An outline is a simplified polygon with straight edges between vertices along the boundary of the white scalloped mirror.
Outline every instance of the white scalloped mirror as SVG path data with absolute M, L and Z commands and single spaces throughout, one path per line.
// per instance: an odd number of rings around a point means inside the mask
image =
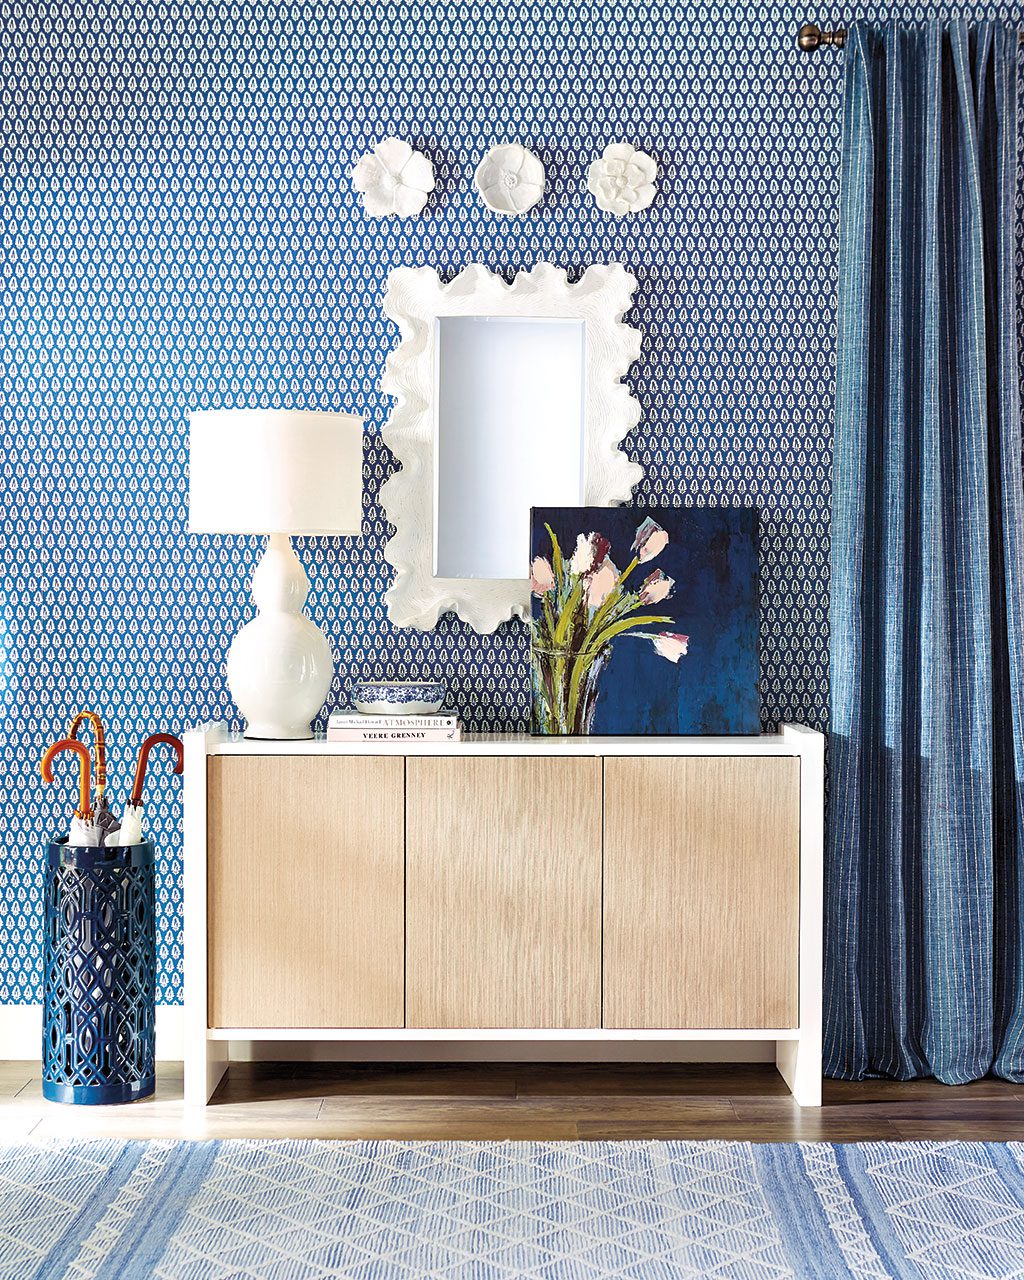
M 618 264 L 590 267 L 575 284 L 567 281 L 565 271 L 543 263 L 509 283 L 480 266 L 472 266 L 445 285 L 431 268 L 399 268 L 391 274 L 383 309 L 399 326 L 401 342 L 388 361 L 382 388 L 397 400 L 383 436 L 402 466 L 381 488 L 382 505 L 397 531 L 384 550 L 397 575 L 387 595 L 389 615 L 395 625 L 428 628 L 448 609 L 482 632 L 489 632 L 510 617 L 528 615 L 529 510 L 534 505 L 612 505 L 628 500 L 642 472 L 617 446 L 639 417 L 639 407 L 620 380 L 639 353 L 639 332 L 622 323 L 636 280 Z

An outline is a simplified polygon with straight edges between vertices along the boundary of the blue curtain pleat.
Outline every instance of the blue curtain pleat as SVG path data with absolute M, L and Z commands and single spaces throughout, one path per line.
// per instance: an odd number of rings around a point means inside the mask
M 986 79 L 982 136 L 983 209 L 985 224 L 987 308 L 993 316 L 988 345 L 988 403 L 990 510 L 993 594 L 994 821 L 995 825 L 994 948 L 1001 961 L 995 968 L 995 1031 L 998 1047 L 992 1071 L 1008 1079 L 1024 1080 L 1024 883 L 1021 872 L 1024 858 L 1024 537 L 1024 478 L 1017 360 L 1015 220 L 1006 213 L 1014 209 L 1017 177 L 1017 81 L 1015 57 L 997 56 Z
M 1016 139 L 1016 35 L 994 24 L 892 25 L 853 25 L 846 55 L 831 583 L 831 779 L 827 879 L 825 1052 L 828 1073 L 845 1078 L 934 1076 L 953 1084 L 996 1072 L 1024 1080 L 1024 935 L 1020 867 L 1024 849 L 1024 638 L 1024 523 L 1014 290 Z

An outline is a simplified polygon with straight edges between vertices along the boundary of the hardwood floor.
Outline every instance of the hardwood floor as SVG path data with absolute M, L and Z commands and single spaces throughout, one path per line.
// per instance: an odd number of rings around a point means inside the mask
M 4 1139 L 97 1136 L 147 1138 L 202 1137 L 460 1139 L 734 1139 L 754 1141 L 963 1140 L 1024 1140 L 1024 1086 L 990 1079 L 954 1088 L 928 1081 L 825 1082 L 825 1105 L 819 1110 L 797 1108 L 774 1069 L 766 1066 L 471 1064 L 234 1064 L 208 1109 L 185 1111 L 180 1064 L 160 1064 L 156 1097 L 127 1106 L 107 1108 L 59 1106 L 42 1100 L 37 1069 L 30 1063 L 0 1063 L 0 1134 Z

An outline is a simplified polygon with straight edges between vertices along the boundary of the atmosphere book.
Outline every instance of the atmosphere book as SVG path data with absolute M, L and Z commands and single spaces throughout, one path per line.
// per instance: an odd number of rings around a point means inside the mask
M 328 728 L 360 729 L 390 729 L 405 728 L 449 730 L 458 727 L 460 723 L 458 718 L 455 714 L 394 715 L 380 714 L 366 715 L 353 711 L 337 711 L 330 714 L 328 721 Z
M 461 740 L 461 723 L 455 715 L 411 715 L 407 716 L 363 715 L 353 712 L 335 712 L 328 719 L 327 742 L 448 742 Z

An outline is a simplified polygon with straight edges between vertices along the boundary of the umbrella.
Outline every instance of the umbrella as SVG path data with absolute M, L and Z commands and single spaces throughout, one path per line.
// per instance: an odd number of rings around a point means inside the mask
M 110 809 L 106 796 L 106 766 L 105 737 L 102 723 L 99 714 L 93 711 L 83 711 L 76 714 L 71 723 L 68 732 L 68 740 L 75 740 L 80 726 L 87 722 L 92 726 L 94 733 L 94 745 L 96 765 L 95 784 L 95 821 L 100 833 L 100 844 L 116 845 L 118 840 L 112 840 L 111 836 L 117 832 L 119 825 L 116 818 Z
M 87 847 L 98 847 L 101 842 L 101 833 L 96 823 L 91 805 L 91 761 L 89 752 L 85 745 L 77 740 L 68 738 L 59 740 L 48 748 L 41 761 L 41 772 L 45 783 L 54 783 L 52 762 L 59 753 L 70 752 L 79 758 L 79 804 L 71 821 L 68 842 L 70 846 Z
M 175 754 L 174 774 L 179 775 L 183 772 L 184 758 L 183 744 L 176 736 L 164 733 L 156 733 L 146 738 L 141 746 L 136 767 L 133 787 L 129 801 L 122 818 L 120 829 L 117 836 L 118 843 L 123 847 L 139 843 L 143 840 L 142 827 L 142 793 L 150 752 L 158 743 L 170 746 Z

